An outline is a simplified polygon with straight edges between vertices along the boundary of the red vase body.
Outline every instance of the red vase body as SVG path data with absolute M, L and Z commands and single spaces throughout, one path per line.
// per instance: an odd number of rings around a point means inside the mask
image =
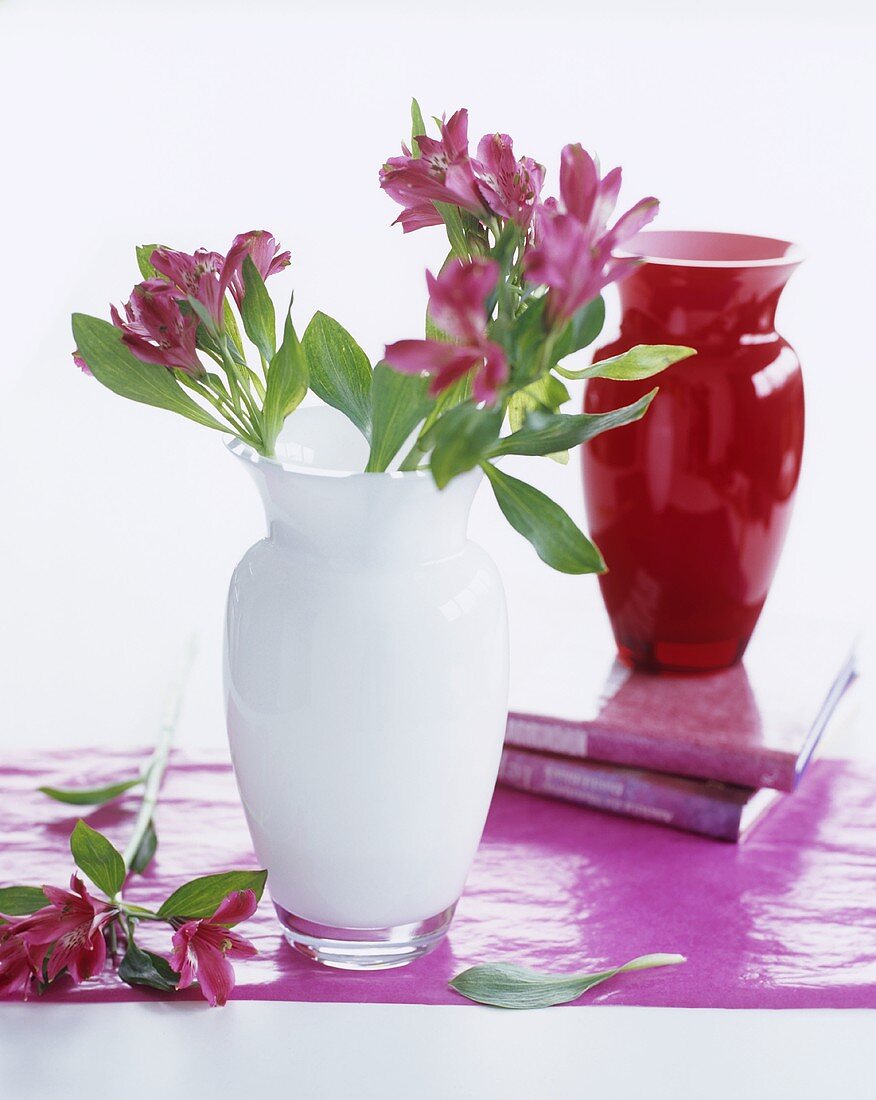
M 800 365 L 794 350 L 774 329 L 777 300 L 799 260 L 787 242 L 729 234 L 648 232 L 636 237 L 630 251 L 646 261 L 621 284 L 622 324 L 619 339 L 597 352 L 598 361 L 640 344 L 681 344 L 696 348 L 697 355 L 671 367 L 655 379 L 632 383 L 593 378 L 586 387 L 585 411 L 596 414 L 630 403 L 658 384 L 660 391 L 643 420 L 602 435 L 581 448 L 589 528 L 610 570 L 599 581 L 621 656 L 640 668 L 698 671 L 723 667 L 741 658 L 765 602 L 787 530 L 800 469 L 804 429 L 804 398 Z

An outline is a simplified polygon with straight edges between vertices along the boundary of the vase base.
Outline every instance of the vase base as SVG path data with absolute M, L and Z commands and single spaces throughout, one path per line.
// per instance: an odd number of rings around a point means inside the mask
M 285 939 L 296 951 L 325 966 L 349 970 L 376 970 L 404 966 L 431 951 L 445 936 L 454 915 L 456 903 L 434 916 L 425 920 L 403 925 L 382 928 L 356 929 L 335 927 L 313 922 L 297 916 L 275 903 L 275 908 L 283 929 Z
M 727 668 L 740 660 L 747 646 L 748 638 L 736 638 L 721 642 L 693 643 L 681 643 L 652 641 L 632 646 L 618 642 L 619 656 L 624 663 L 634 668 L 656 672 L 701 673 Z

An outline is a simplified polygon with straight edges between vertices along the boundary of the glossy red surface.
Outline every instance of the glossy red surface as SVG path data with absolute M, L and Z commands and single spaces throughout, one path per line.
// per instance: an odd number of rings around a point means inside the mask
M 477 1010 L 446 984 L 457 972 L 477 962 L 508 962 L 558 973 L 605 968 L 642 954 L 677 951 L 687 957 L 687 964 L 635 973 L 594 988 L 577 1004 L 745 1008 L 876 1008 L 876 807 L 873 765 L 817 761 L 797 792 L 786 796 L 742 844 L 734 845 L 514 791 L 497 790 L 481 845 L 448 937 L 430 954 L 404 968 L 366 973 L 331 970 L 305 959 L 285 943 L 268 897 L 239 931 L 259 947 L 257 957 L 236 962 L 236 1000 L 458 1005 Z M 80 815 L 120 846 L 127 840 L 138 803 L 129 797 L 93 810 L 52 803 L 35 790 L 39 784 L 95 784 L 136 773 L 147 752 L 67 751 L 18 754 L 0 766 L 0 883 L 65 883 L 71 870 L 68 834 Z M 191 876 L 256 865 L 231 769 L 222 756 L 189 758 L 174 753 L 156 816 L 159 844 L 156 859 L 143 878 L 135 878 L 126 895 L 133 904 L 156 905 Z M 43 1004 L 166 1000 L 162 994 L 122 984 L 108 970 L 78 987 L 63 978 L 29 1006 L 37 1015 Z M 141 926 L 138 943 L 165 954 L 170 950 L 170 930 L 164 925 Z M 172 999 L 200 1001 L 193 986 Z
M 638 667 L 697 671 L 726 666 L 741 658 L 766 599 L 787 530 L 800 469 L 804 428 L 804 398 L 800 365 L 794 350 L 774 329 L 778 298 L 799 260 L 786 242 L 728 234 L 645 232 L 634 239 L 629 251 L 650 258 L 620 285 L 623 316 L 620 337 L 597 353 L 596 360 L 613 356 L 638 344 L 683 344 L 696 348 L 697 356 L 669 367 L 658 379 L 632 383 L 595 378 L 586 386 L 585 411 L 602 412 L 634 401 L 659 382 L 660 392 L 643 420 L 600 436 L 581 449 L 590 532 L 603 553 L 610 571 L 599 580 L 621 657 Z

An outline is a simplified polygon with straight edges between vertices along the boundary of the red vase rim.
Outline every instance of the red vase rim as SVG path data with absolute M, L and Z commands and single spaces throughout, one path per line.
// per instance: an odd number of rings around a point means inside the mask
M 795 266 L 804 258 L 799 246 L 785 240 L 739 233 L 686 230 L 646 230 L 633 237 L 618 255 L 640 257 L 650 264 L 694 268 L 741 268 Z

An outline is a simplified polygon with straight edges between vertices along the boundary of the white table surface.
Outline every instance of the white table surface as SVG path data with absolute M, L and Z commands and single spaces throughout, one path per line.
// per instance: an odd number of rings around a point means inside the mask
M 316 8 L 254 0 L 246 4 L 0 1 L 0 97 L 4 103 L 0 205 L 5 247 L 0 272 L 4 398 L 0 405 L 5 461 L 0 472 L 1 758 L 22 746 L 143 745 L 154 736 L 166 684 L 190 632 L 201 645 L 178 737 L 184 747 L 223 743 L 218 653 L 225 586 L 234 564 L 263 527 L 253 488 L 209 434 L 156 411 L 126 404 L 78 375 L 69 363 L 71 309 L 105 313 L 107 300 L 122 300 L 135 277 L 130 246 L 150 239 L 223 248 L 236 231 L 266 225 L 293 250 L 293 267 L 276 281 L 278 295 L 295 288 L 299 319 L 320 307 L 340 317 L 376 358 L 383 342 L 416 334 L 423 318 L 423 267 L 443 258 L 437 237 L 389 230 L 393 209 L 375 187 L 376 166 L 396 148 L 412 91 L 429 113 L 465 103 L 473 109 L 472 134 L 506 127 L 522 149 L 552 163 L 561 142 L 580 139 L 625 166 L 629 201 L 653 191 L 665 199 L 662 225 L 768 233 L 804 242 L 811 256 L 787 290 L 779 321 L 803 359 L 808 401 L 807 451 L 795 518 L 770 606 L 875 621 L 872 484 L 876 377 L 872 353 L 872 14 L 845 0 L 830 5 L 744 0 L 718 15 L 694 0 L 629 0 L 598 10 L 546 0 L 534 21 L 528 4 L 482 0 L 492 15 L 480 46 L 459 47 L 471 4 L 447 0 L 454 18 L 386 1 L 361 9 L 332 0 Z M 68 1006 L 0 1004 L 0 1099 L 240 1097 L 269 1090 L 305 1099 L 429 1100 L 433 1097 L 763 1098 L 870 1098 L 876 1095 L 876 1013 L 863 1011 L 715 1011 L 577 1007 L 530 1013 L 447 1007 L 232 1003 L 221 1011 L 194 1004 Z M 507 580 L 514 635 L 586 628 L 599 613 L 594 581 L 553 576 L 506 526 L 483 492 L 475 506 L 471 534 L 491 551 Z M 523 461 L 522 470 L 582 519 L 578 468 Z M 874 755 L 872 692 L 843 751 Z M 272 150 L 269 167 L 250 150 Z

